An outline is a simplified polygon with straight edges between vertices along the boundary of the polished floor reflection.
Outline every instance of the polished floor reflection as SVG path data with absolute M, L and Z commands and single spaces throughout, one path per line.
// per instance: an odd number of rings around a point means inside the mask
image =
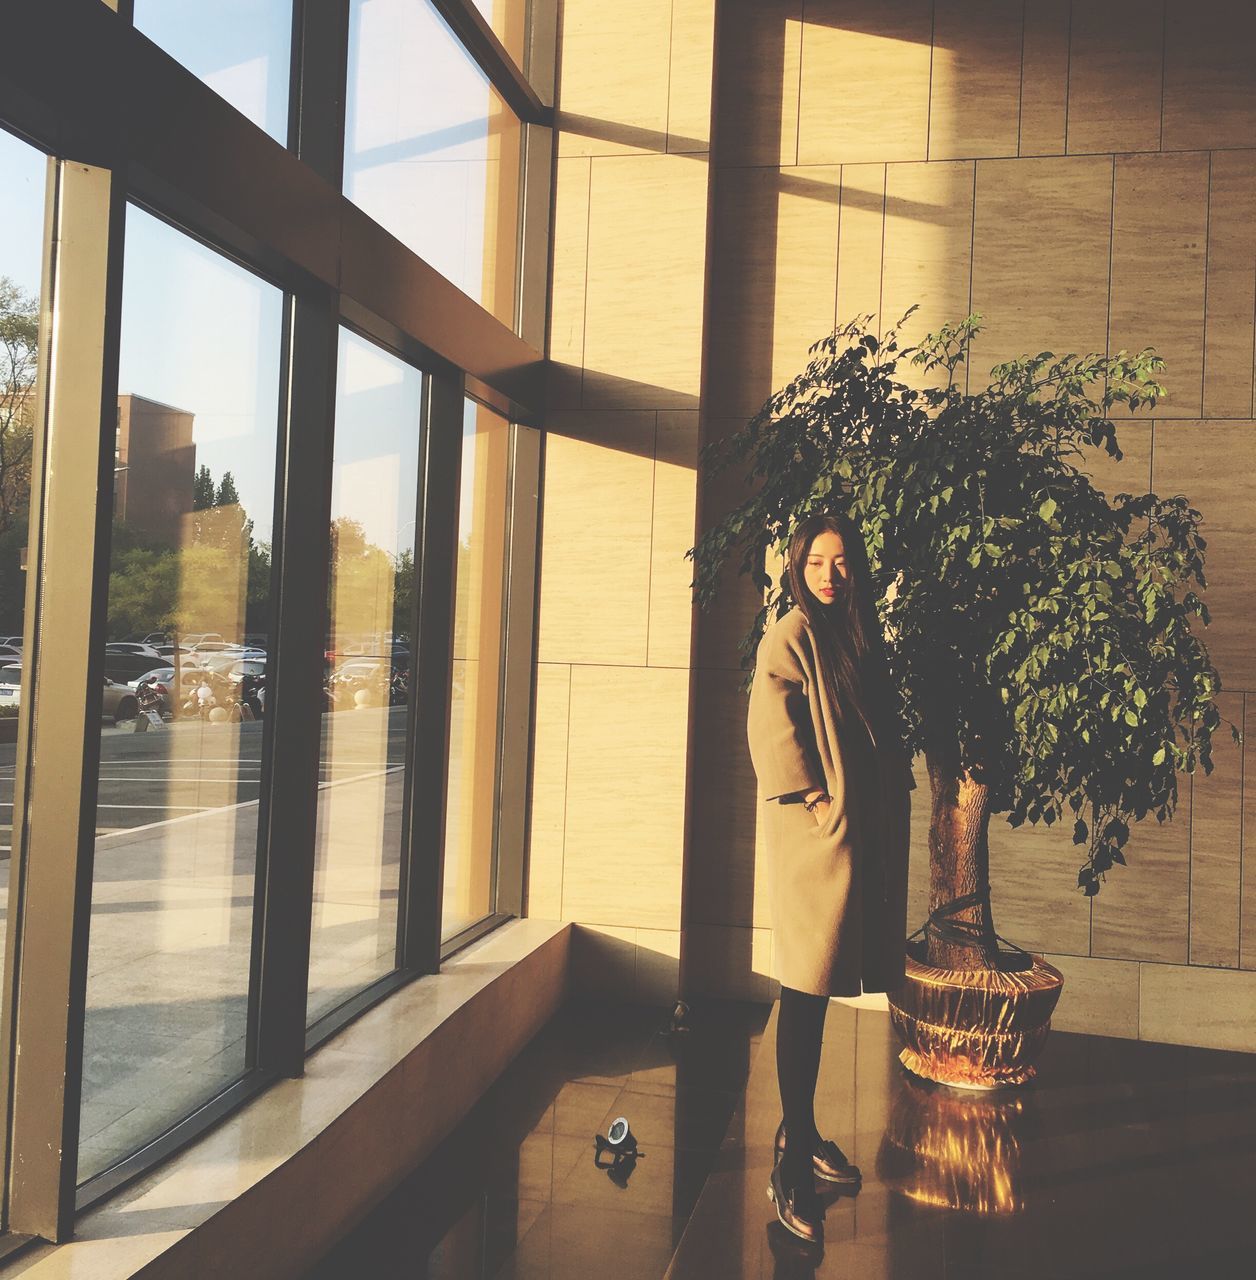
M 308 1275 L 307 1280 L 416 1280 L 503 1280 L 527 1277 L 659 1277 L 664 1273 L 719 1151 L 730 1118 L 740 1102 L 768 1013 L 764 1006 L 717 1003 L 694 1010 L 690 1031 L 671 1033 L 669 1011 L 632 1006 L 570 1003 L 520 1055 L 447 1141 Z M 597 1167 L 594 1137 L 621 1115 L 628 1120 L 642 1156 L 617 1168 Z
M 817 1121 L 864 1171 L 860 1193 L 828 1197 L 822 1253 L 784 1232 L 765 1193 L 779 1113 L 773 1058 L 775 1016 L 770 1020 L 741 1104 L 666 1276 L 671 1280 L 717 1277 L 858 1277 L 862 1280 L 1054 1280 L 1065 1278 L 1251 1277 L 1256 1243 L 1256 1055 L 1053 1032 L 1034 1083 L 1022 1089 L 983 1094 L 929 1085 L 902 1071 L 887 1014 L 834 1004 L 829 1013 L 817 1100 Z
M 431 1280 L 620 1280 L 853 1277 L 863 1280 L 1224 1280 L 1256 1274 L 1256 1055 L 1056 1032 L 1049 1039 L 1036 1081 L 1024 1088 L 985 1094 L 928 1085 L 902 1071 L 886 1013 L 835 1004 L 829 1009 L 817 1101 L 818 1122 L 864 1170 L 862 1190 L 827 1194 L 824 1250 L 807 1247 L 781 1228 L 765 1192 L 779 1111 L 774 1062 L 775 1010 L 717 1005 L 695 1010 L 693 1031 L 669 1035 L 664 1014 L 629 1007 L 569 1005 L 521 1055 L 451 1138 L 306 1279 L 427 1277 Z M 596 1167 L 593 1135 L 626 1116 L 644 1156 L 617 1178 Z

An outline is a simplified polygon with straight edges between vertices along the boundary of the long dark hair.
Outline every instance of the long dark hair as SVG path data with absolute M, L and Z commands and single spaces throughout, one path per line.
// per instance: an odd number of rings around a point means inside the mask
M 902 742 L 888 660 L 872 594 L 872 584 L 867 552 L 862 535 L 851 518 L 841 511 L 809 515 L 795 524 L 789 543 L 784 574 L 790 595 L 803 614 L 814 637 L 817 656 L 828 699 L 839 723 L 858 723 L 861 719 L 870 729 L 880 747 Z M 807 556 L 814 538 L 828 530 L 841 536 L 848 570 L 847 578 L 833 581 L 838 593 L 832 605 L 824 607 L 806 585 L 804 571 Z

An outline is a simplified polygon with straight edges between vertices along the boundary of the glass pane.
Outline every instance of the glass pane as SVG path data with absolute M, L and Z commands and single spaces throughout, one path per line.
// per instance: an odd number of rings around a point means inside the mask
M 340 335 L 333 476 L 326 693 L 321 759 L 308 1018 L 312 1022 L 395 967 L 406 726 L 423 374 L 343 329 Z
M 290 0 L 148 0 L 134 0 L 134 25 L 228 102 L 282 144 L 286 145 L 293 15 Z
M 447 938 L 491 912 L 495 898 L 494 819 L 506 533 L 509 423 L 491 411 L 469 401 L 465 402 L 455 610 L 449 773 L 446 826 L 442 938 Z
M 474 0 L 475 6 L 483 15 L 503 46 L 522 70 L 528 17 L 528 0 Z
M 4 195 L 0 202 L 0 491 L 0 957 L 3 951 L 7 923 L 18 709 L 22 693 L 21 653 L 25 603 L 31 461 L 45 193 L 46 158 L 40 152 L 0 129 L 0 171 L 4 176 Z
M 261 776 L 264 758 L 265 653 L 270 643 L 271 559 L 283 298 L 278 290 L 142 211 L 131 207 L 127 217 L 111 566 L 90 946 L 79 1174 L 85 1180 L 150 1140 L 244 1074 Z
M 345 194 L 428 263 L 508 325 L 513 325 L 521 145 L 521 125 L 427 0 L 351 0 Z

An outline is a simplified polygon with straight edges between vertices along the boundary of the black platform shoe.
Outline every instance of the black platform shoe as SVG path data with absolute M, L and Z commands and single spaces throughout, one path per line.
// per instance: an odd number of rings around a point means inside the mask
M 858 1166 L 851 1164 L 836 1143 L 817 1137 L 813 1152 L 813 1169 L 816 1176 L 826 1181 L 848 1186 L 861 1184 L 862 1176 Z M 775 1136 L 775 1160 L 779 1166 L 785 1149 L 785 1124 L 782 1119 Z
M 782 1226 L 795 1236 L 811 1245 L 823 1246 L 823 1208 L 813 1189 L 785 1187 L 782 1175 L 782 1163 L 778 1160 L 772 1171 L 767 1191 L 768 1198 L 774 1202 L 778 1218 Z

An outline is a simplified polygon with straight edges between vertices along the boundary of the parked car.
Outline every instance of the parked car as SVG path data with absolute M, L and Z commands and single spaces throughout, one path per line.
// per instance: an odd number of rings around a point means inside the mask
M 135 692 L 128 686 L 105 677 L 103 681 L 102 717 L 116 724 L 120 721 L 133 718 L 138 714 L 139 704 Z M 11 663 L 0 668 L 0 706 L 20 706 L 22 669 L 20 664 Z
M 134 719 L 139 713 L 139 704 L 136 696 L 129 686 L 105 677 L 103 691 L 102 718 L 116 724 L 123 720 Z
M 0 663 L 10 661 L 20 661 L 22 654 L 21 648 L 10 644 L 0 643 Z
M 235 679 L 247 676 L 256 677 L 266 675 L 266 658 L 253 655 L 243 658 L 237 658 L 224 668 L 217 668 L 230 678 Z
M 104 673 L 113 681 L 123 684 L 129 683 L 162 663 L 162 656 L 146 645 L 147 652 L 113 651 L 107 646 L 104 658 Z
M 128 682 L 132 689 L 138 689 L 141 684 L 153 681 L 173 681 L 174 675 L 173 667 L 168 664 L 162 664 L 154 667 L 145 673 L 138 675 Z
M 0 636 L 0 645 L 8 646 L 20 650 L 23 644 L 23 636 L 19 633 L 18 635 Z
M 353 708 L 357 703 L 356 694 L 364 689 L 370 696 L 370 705 L 397 705 L 406 701 L 408 694 L 408 664 L 401 664 L 383 657 L 354 657 L 345 661 L 326 679 L 327 708 L 335 710 Z
M 106 654 L 142 654 L 153 657 L 159 656 L 156 648 L 146 643 L 136 642 L 111 642 L 106 644 L 105 649 Z
M 175 646 L 172 644 L 162 644 L 154 646 L 155 651 L 159 657 L 167 659 L 172 659 L 175 652 Z M 187 645 L 180 645 L 178 648 L 181 658 L 193 651 Z
M 20 706 L 21 682 L 21 675 L 22 669 L 20 664 L 10 663 L 0 667 L 0 706 Z

